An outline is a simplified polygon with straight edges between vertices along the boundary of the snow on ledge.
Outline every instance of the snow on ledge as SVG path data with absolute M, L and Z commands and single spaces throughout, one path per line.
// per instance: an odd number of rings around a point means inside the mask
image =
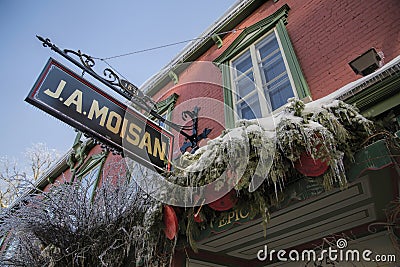
M 398 56 L 386 64 L 376 71 L 355 81 L 351 82 L 330 94 L 320 99 L 315 101 L 324 101 L 322 102 L 331 101 L 334 99 L 344 100 L 356 94 L 360 91 L 369 86 L 395 73 L 400 72 L 400 54 Z

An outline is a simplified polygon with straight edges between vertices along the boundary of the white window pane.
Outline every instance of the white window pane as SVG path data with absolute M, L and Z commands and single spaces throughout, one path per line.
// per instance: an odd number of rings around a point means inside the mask
M 286 68 L 281 54 L 279 53 L 274 57 L 269 60 L 264 62 L 262 66 L 262 72 L 264 80 L 264 83 L 267 83 L 271 81 L 283 73 L 286 72 Z
M 250 45 L 248 49 L 240 56 L 236 59 L 232 61 L 232 66 L 235 70 L 232 76 L 235 92 L 235 107 L 238 113 L 238 117 L 242 119 L 250 119 L 259 118 L 278 108 L 287 103 L 287 99 L 295 96 L 289 77 L 287 68 L 284 59 L 283 53 L 280 49 L 279 41 L 273 30 L 272 32 L 261 40 L 254 44 Z M 257 87 L 262 87 L 263 91 L 256 91 Z
M 257 94 L 255 94 L 246 101 L 241 101 L 241 102 L 237 104 L 237 108 L 239 116 L 242 119 L 253 119 L 261 117 L 261 110 L 260 105 Z
M 161 121 L 158 121 L 159 126 L 163 128 L 165 128 L 166 127 L 165 122 Z M 167 118 L 167 114 L 166 111 L 163 115 L 162 113 L 162 118 L 166 119 Z
M 250 53 L 249 51 L 245 53 L 233 62 L 233 67 L 236 71 L 236 77 L 238 77 L 242 75 L 252 68 L 252 62 Z
M 273 111 L 274 110 L 278 108 L 287 103 L 287 100 L 292 97 L 294 97 L 294 94 L 288 77 L 287 74 L 281 78 L 273 83 L 271 85 L 270 89 L 265 92 L 265 93 L 269 95 L 270 100 Z
M 86 198 L 90 200 L 92 196 L 94 191 L 97 184 L 97 180 L 100 169 L 100 165 L 98 165 L 90 171 L 84 176 L 83 176 L 81 181 L 83 190 L 86 190 Z
M 257 47 L 256 49 L 259 51 L 261 60 L 262 60 L 271 55 L 279 51 L 279 46 L 275 36 L 275 34 L 271 34 L 265 38 Z
M 288 98 L 294 97 L 294 93 L 292 88 L 290 82 L 287 72 L 286 66 L 275 35 L 276 34 L 272 33 L 257 45 L 258 52 L 261 60 L 261 73 L 264 87 L 264 91 L 265 95 L 269 97 L 270 102 L 272 110 L 276 109 L 287 103 Z
M 245 76 L 240 78 L 237 82 L 236 86 L 237 90 L 237 100 L 239 100 L 242 98 L 243 98 L 251 93 L 255 90 L 255 87 L 253 73 L 251 72 L 247 75 Z

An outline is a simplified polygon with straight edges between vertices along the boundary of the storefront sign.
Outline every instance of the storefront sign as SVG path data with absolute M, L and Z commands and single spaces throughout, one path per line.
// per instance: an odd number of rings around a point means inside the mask
M 242 224 L 246 223 L 250 221 L 250 214 L 247 208 L 248 207 L 241 207 L 239 208 L 234 208 L 229 211 L 223 212 L 220 215 L 216 220 L 214 224 L 210 225 L 210 229 L 209 230 L 214 233 L 220 233 L 232 228 L 234 225 L 238 224 Z
M 172 153 L 173 135 L 164 130 L 141 114 L 107 94 L 53 59 L 50 59 L 41 74 L 28 96 L 26 101 L 79 130 L 95 138 L 101 142 L 149 167 L 153 166 L 159 171 L 166 168 L 169 170 Z

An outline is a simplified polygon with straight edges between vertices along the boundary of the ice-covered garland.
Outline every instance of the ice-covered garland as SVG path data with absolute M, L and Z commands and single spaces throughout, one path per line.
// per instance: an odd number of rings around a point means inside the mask
M 372 134 L 373 128 L 372 122 L 360 115 L 356 108 L 341 101 L 335 100 L 323 103 L 317 101 L 307 104 L 297 99 L 290 99 L 282 111 L 273 117 L 254 120 L 240 120 L 235 128 L 226 130 L 216 139 L 209 141 L 207 145 L 201 148 L 194 154 L 185 153 L 181 158 L 180 164 L 168 178 L 175 183 L 185 186 L 199 187 L 214 182 L 216 192 L 224 187 L 225 183 L 235 183 L 234 187 L 241 202 L 250 205 L 250 211 L 253 216 L 261 215 L 266 223 L 268 219 L 268 209 L 279 202 L 278 195 L 293 175 L 305 176 L 294 170 L 295 166 L 301 164 L 301 156 L 307 155 L 316 161 L 324 162 L 330 167 L 319 178 L 327 191 L 335 186 L 344 188 L 347 182 L 345 174 L 344 161 L 351 160 L 354 153 L 365 138 Z M 212 224 L 217 214 L 206 207 L 196 207 L 185 211 L 185 216 L 180 216 L 186 223 L 186 234 L 190 243 L 194 248 L 194 232 L 198 232 L 198 227 L 203 227 L 207 224 Z M 261 186 L 256 190 L 251 190 L 251 182 L 254 177 L 265 179 Z M 193 215 L 201 216 L 202 223 L 196 224 L 193 220 Z

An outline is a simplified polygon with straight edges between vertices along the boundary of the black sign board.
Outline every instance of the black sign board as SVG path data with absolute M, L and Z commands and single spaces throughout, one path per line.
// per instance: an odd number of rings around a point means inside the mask
M 169 132 L 164 130 L 141 114 L 107 94 L 53 59 L 50 58 L 40 76 L 26 99 L 26 101 L 79 130 L 97 139 L 101 142 L 117 150 L 149 167 L 154 166 L 159 171 L 163 169 L 169 170 L 172 155 L 173 135 Z

